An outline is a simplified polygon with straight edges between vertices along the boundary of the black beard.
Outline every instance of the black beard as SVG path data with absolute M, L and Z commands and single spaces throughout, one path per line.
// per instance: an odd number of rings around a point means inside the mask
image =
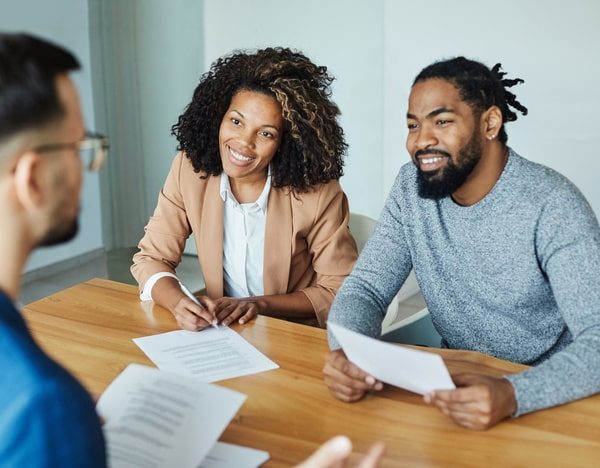
M 71 223 L 67 224 L 61 224 L 48 231 L 44 237 L 39 244 L 39 246 L 51 246 L 64 243 L 73 239 L 76 235 L 78 231 L 79 227 L 78 219 L 76 217 Z
M 415 155 L 417 170 L 417 179 L 419 196 L 422 198 L 438 200 L 449 196 L 461 187 L 465 182 L 474 169 L 481 157 L 482 153 L 482 146 L 480 140 L 475 133 L 469 142 L 464 148 L 460 150 L 458 159 L 459 163 L 455 164 L 449 154 L 440 150 L 426 150 L 418 151 Z M 428 154 L 445 155 L 448 159 L 446 166 L 438 170 L 425 172 L 420 170 L 417 157 Z

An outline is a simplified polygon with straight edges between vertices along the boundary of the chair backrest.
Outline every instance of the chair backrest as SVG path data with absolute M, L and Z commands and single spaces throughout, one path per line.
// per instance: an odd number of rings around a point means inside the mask
M 367 216 L 351 212 L 349 222 L 349 228 L 357 244 L 359 254 L 361 252 L 366 242 L 373 232 L 377 222 L 373 219 Z M 412 271 L 399 292 L 397 300 L 401 301 L 419 292 L 419 288 L 414 275 Z
M 390 342 L 397 338 L 402 338 L 398 341 L 404 342 L 410 338 L 412 334 L 416 334 L 414 343 L 420 342 L 432 346 L 439 346 L 440 339 L 432 325 L 426 307 L 420 314 L 416 314 L 412 319 L 402 320 L 402 325 L 395 325 L 398 318 L 399 308 L 399 303 L 419 293 L 419 287 L 413 271 L 411 271 L 405 282 L 389 306 L 383 324 L 383 330 L 384 334 L 389 333 Z M 376 224 L 375 220 L 367 216 L 351 212 L 349 222 L 349 229 L 356 241 L 359 253 L 361 252 L 365 244 L 374 231 Z M 400 330 L 400 328 L 406 326 L 408 330 Z
M 377 221 L 367 216 L 351 212 L 349 220 L 349 228 L 357 244 L 359 254 L 361 252 L 366 242 L 373 232 Z

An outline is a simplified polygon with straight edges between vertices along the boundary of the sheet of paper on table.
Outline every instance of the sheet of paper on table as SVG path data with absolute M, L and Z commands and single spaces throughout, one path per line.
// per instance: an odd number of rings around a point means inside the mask
M 377 379 L 389 384 L 423 395 L 433 390 L 454 389 L 455 386 L 441 356 L 437 354 L 388 343 L 368 337 L 350 330 L 332 322 L 327 322 L 328 329 L 332 331 L 342 348 L 348 359 L 357 366 Z
M 207 382 L 212 382 L 257 373 L 280 367 L 264 355 L 232 329 L 220 325 L 218 329 L 210 328 L 197 332 L 180 330 L 134 339 L 135 344 L 162 370 L 189 376 Z
M 231 390 L 138 364 L 130 364 L 108 387 L 99 399 L 96 409 L 105 422 L 103 428 L 107 445 L 109 467 L 114 468 L 136 466 L 171 466 L 195 468 L 203 461 L 221 434 L 244 402 L 246 395 Z
M 271 458 L 268 452 L 232 444 L 217 442 L 199 466 L 198 468 L 255 468 L 260 466 Z

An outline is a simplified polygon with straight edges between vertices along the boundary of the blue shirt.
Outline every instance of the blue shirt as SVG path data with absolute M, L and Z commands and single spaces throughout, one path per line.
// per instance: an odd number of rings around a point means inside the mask
M 18 311 L 7 296 L 0 292 L 0 467 L 106 467 L 106 460 L 104 440 L 99 420 L 90 397 L 80 384 L 65 370 L 45 354 L 34 341 Z

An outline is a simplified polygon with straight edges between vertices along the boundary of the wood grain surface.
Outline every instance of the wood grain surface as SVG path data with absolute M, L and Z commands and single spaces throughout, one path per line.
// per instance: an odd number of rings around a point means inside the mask
M 326 331 L 266 317 L 260 317 L 248 324 L 232 328 L 279 365 L 279 369 L 217 383 L 244 393 L 249 397 L 220 440 L 268 451 L 272 456 L 266 466 L 290 466 L 305 458 L 327 439 L 337 434 L 347 434 L 354 443 L 353 461 L 357 461 L 373 442 L 383 440 L 388 445 L 383 466 L 600 466 L 600 395 L 560 407 L 505 421 L 485 432 L 474 432 L 458 427 L 437 410 L 424 404 L 419 395 L 388 386 L 381 393 L 369 395 L 360 402 L 349 404 L 338 401 L 330 395 L 322 380 L 322 369 L 327 349 Z M 130 362 L 153 365 L 131 339 L 177 329 L 175 321 L 169 312 L 157 306 L 139 303 L 137 288 L 105 280 L 93 279 L 26 306 L 23 312 L 32 332 L 41 346 L 54 358 L 74 374 L 96 398 Z M 473 352 L 450 350 L 430 350 L 442 355 L 451 373 L 471 371 L 497 376 L 519 371 L 525 367 Z

